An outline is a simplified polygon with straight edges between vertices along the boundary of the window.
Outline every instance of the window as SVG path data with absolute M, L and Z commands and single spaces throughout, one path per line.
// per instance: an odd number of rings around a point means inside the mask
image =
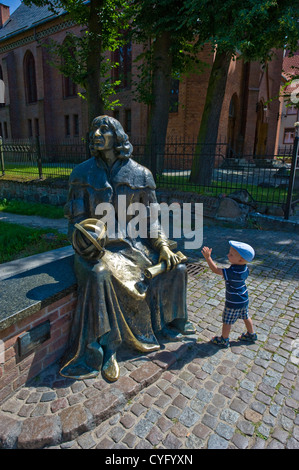
M 74 83 L 73 82 L 70 77 L 65 77 L 64 75 L 63 80 L 63 92 L 64 98 L 67 98 L 77 96 L 77 85 Z
M 77 85 L 73 82 L 71 78 L 63 75 L 62 79 L 63 81 L 63 96 L 64 98 L 68 98 L 77 96 Z M 67 36 L 63 43 L 63 45 L 66 49 L 71 57 L 74 58 L 75 54 L 75 49 L 69 37 Z M 66 68 L 67 68 L 67 65 L 63 59 L 62 64 L 62 66 Z
M 4 137 L 7 138 L 8 138 L 8 129 L 7 122 L 4 122 Z
M 31 119 L 28 119 L 28 134 L 29 138 L 33 137 L 33 136 L 32 120 Z
M 74 136 L 78 136 L 79 134 L 79 118 L 78 114 L 74 114 L 76 115 L 73 115 L 73 130 Z
M 129 134 L 131 133 L 131 111 L 130 109 L 126 109 L 125 112 L 125 132 Z
M 26 99 L 27 103 L 35 103 L 37 100 L 36 74 L 35 71 L 35 61 L 33 55 L 30 51 L 27 51 L 24 58 L 24 77 L 25 91 Z
M 119 110 L 114 110 L 113 113 L 113 117 L 117 120 L 119 121 L 120 117 L 120 114 Z
M 285 131 L 284 132 L 283 143 L 288 144 L 293 144 L 294 142 L 295 131 L 294 128 L 287 128 L 283 130 Z
M 65 115 L 65 135 L 66 137 L 70 136 L 70 120 L 69 115 Z
M 131 78 L 132 56 L 132 46 L 130 41 L 129 43 L 121 47 L 114 52 L 112 58 L 114 64 L 118 64 L 112 71 L 112 75 L 113 81 L 118 81 L 122 82 L 116 88 L 121 89 L 131 88 Z
M 179 80 L 175 79 L 172 79 L 171 84 L 170 94 L 169 105 L 169 112 L 171 113 L 178 112 L 179 89 Z

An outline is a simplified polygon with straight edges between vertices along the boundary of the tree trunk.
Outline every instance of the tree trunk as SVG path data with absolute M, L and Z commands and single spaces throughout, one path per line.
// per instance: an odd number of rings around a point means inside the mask
M 208 86 L 206 100 L 200 128 L 190 177 L 190 181 L 197 184 L 204 185 L 210 184 L 212 179 L 214 165 L 219 123 L 226 86 L 228 72 L 231 58 L 231 54 L 217 51 L 212 68 Z
M 160 171 L 163 165 L 164 151 L 167 131 L 169 111 L 169 99 L 171 82 L 172 62 L 172 57 L 170 52 L 171 38 L 170 33 L 166 31 L 156 38 L 153 51 L 153 82 L 152 86 L 153 102 L 150 109 L 149 124 L 147 135 L 147 143 L 146 148 L 150 150 L 149 158 L 147 158 L 148 164 L 155 177 L 156 173 Z
M 94 118 L 99 115 L 103 115 L 105 111 L 103 101 L 101 90 L 101 65 L 102 55 L 101 26 L 97 13 L 102 7 L 105 0 L 90 0 L 90 12 L 88 25 L 90 34 L 89 47 L 87 55 L 87 66 L 88 74 L 86 82 L 86 91 L 88 107 L 88 120 L 89 126 Z

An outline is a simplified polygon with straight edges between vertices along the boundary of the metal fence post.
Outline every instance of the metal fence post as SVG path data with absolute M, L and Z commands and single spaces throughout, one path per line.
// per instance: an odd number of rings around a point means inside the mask
M 5 174 L 4 156 L 3 147 L 3 141 L 1 136 L 0 138 L 0 152 L 1 166 L 2 176 L 6 175 Z
M 42 171 L 42 163 L 41 154 L 40 143 L 39 136 L 36 136 L 36 144 L 37 162 L 39 175 L 39 179 L 41 179 L 43 178 Z
M 288 191 L 284 218 L 287 220 L 289 219 L 291 208 L 294 185 L 296 173 L 297 163 L 298 158 L 299 142 L 299 135 L 298 137 L 299 129 L 299 123 L 295 123 L 296 135 L 294 142 L 292 158 L 291 169 L 289 181 Z

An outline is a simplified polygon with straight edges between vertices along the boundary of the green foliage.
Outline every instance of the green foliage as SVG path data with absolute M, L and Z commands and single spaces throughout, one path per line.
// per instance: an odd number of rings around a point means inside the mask
M 49 229 L 35 229 L 15 224 L 0 222 L 0 263 L 2 263 L 44 252 L 69 245 L 69 242 L 65 234 L 60 234 L 55 230 L 51 230 L 51 235 L 48 239 L 47 233 L 48 235 L 50 231 Z
M 25 201 L 15 200 L 9 200 L 5 199 L 0 200 L 0 211 L 17 214 L 39 216 L 48 218 L 53 219 L 64 218 L 64 212 L 62 207 L 54 206 L 48 204 L 30 203 Z
M 273 0 L 229 0 L 224 2 L 220 0 L 185 0 L 181 13 L 187 26 L 197 25 L 198 35 L 198 42 L 202 44 L 208 42 L 222 50 L 234 54 L 238 51 L 245 60 L 265 61 L 271 59 L 273 53 L 272 49 L 286 47 L 292 51 L 296 51 L 299 38 L 298 4 L 290 0 L 277 1 Z
M 124 31 L 129 28 L 130 8 L 130 1 L 124 2 L 120 0 L 92 0 L 88 2 L 81 0 L 23 0 L 26 5 L 48 6 L 50 10 L 57 14 L 64 9 L 75 23 L 84 27 L 84 31 L 80 37 L 72 33 L 68 33 L 62 45 L 51 39 L 45 44 L 51 56 L 50 64 L 54 66 L 64 75 L 71 78 L 73 82 L 87 89 L 88 85 L 87 79 L 94 70 L 99 68 L 101 79 L 99 85 L 105 109 L 119 105 L 118 101 L 111 102 L 111 96 L 116 93 L 116 88 L 119 82 L 111 82 L 110 71 L 116 65 L 104 56 L 106 51 L 114 51 L 124 44 Z M 95 47 L 99 50 L 96 59 L 91 61 L 90 57 L 94 57 Z
M 155 70 L 155 65 L 153 57 L 153 52 L 155 43 L 158 37 L 164 33 L 169 32 L 171 36 L 171 44 L 168 52 L 172 58 L 172 77 L 178 79 L 184 74 L 188 72 L 201 72 L 206 64 L 199 60 L 197 54 L 202 46 L 195 42 L 195 36 L 196 31 L 193 25 L 184 23 L 184 27 L 182 27 L 182 18 L 181 14 L 183 1 L 179 0 L 161 0 L 158 2 L 154 0 L 134 0 L 134 15 L 132 19 L 131 37 L 135 41 L 146 45 L 144 50 L 136 59 L 138 71 L 135 84 L 136 90 L 135 98 L 140 101 L 150 105 L 154 102 L 153 89 L 153 78 Z

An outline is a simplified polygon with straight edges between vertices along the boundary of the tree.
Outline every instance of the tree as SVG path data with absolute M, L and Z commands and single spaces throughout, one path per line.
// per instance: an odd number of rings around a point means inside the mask
M 212 49 L 216 55 L 211 71 L 206 100 L 197 142 L 196 154 L 194 159 L 190 178 L 192 182 L 203 184 L 210 182 L 212 177 L 219 122 L 225 90 L 229 66 L 231 59 L 240 59 L 264 62 L 271 60 L 275 54 L 274 50 L 287 47 L 292 51 L 296 50 L 299 37 L 298 8 L 293 1 L 287 0 L 280 1 L 270 0 L 229 0 L 224 2 L 220 0 L 185 0 L 184 7 L 187 15 L 182 14 L 187 26 L 197 25 L 198 43 L 210 43 Z
M 94 117 L 102 114 L 110 107 L 109 98 L 115 91 L 115 83 L 111 83 L 110 72 L 112 65 L 109 60 L 104 54 L 107 51 L 112 51 L 118 48 L 123 42 L 123 32 L 128 26 L 128 19 L 130 2 L 119 0 L 92 0 L 88 1 L 80 0 L 24 0 L 25 5 L 47 6 L 57 15 L 61 9 L 66 11 L 69 16 L 75 23 L 84 27 L 84 32 L 80 37 L 70 33 L 62 45 L 52 40 L 48 46 L 53 58 L 52 63 L 66 76 L 71 78 L 73 82 L 83 87 L 86 91 L 86 98 L 88 105 L 88 119 L 90 124 Z
M 140 73 L 136 87 L 138 101 L 146 103 L 149 107 L 149 116 L 146 148 L 153 150 L 148 157 L 148 164 L 155 175 L 158 163 L 156 155 L 163 155 L 168 123 L 171 85 L 173 77 L 179 78 L 185 72 L 192 67 L 198 67 L 203 64 L 196 58 L 196 47 L 190 43 L 194 40 L 194 29 L 193 25 L 182 27 L 182 20 L 180 14 L 182 7 L 182 0 L 134 0 L 134 7 L 135 13 L 132 25 L 132 36 L 134 40 L 145 45 L 144 53 L 137 58 L 141 60 Z

